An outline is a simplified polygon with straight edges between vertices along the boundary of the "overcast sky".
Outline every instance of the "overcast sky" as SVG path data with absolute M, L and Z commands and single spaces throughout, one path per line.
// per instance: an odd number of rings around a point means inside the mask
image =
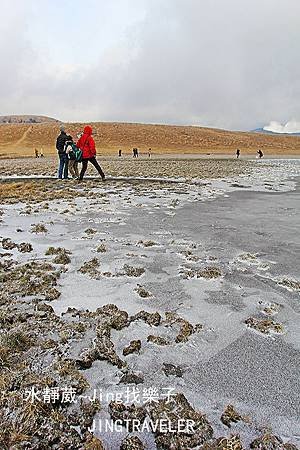
M 300 0 L 0 0 L 1 11 L 0 32 L 0 114 L 44 114 L 66 121 L 118 121 L 187 124 L 246 130 L 268 125 L 272 120 L 284 125 L 289 122 L 300 128 Z

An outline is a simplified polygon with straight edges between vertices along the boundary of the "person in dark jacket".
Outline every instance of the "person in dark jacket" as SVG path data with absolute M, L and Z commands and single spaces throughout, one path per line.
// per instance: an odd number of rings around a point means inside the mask
M 69 136 L 66 134 L 64 126 L 61 126 L 60 129 L 61 132 L 56 141 L 56 148 L 58 152 L 59 160 L 58 178 L 60 179 L 65 178 L 63 179 L 68 179 L 68 156 L 66 152 L 66 142 L 72 140 L 71 136 Z
M 238 159 L 240 156 L 240 149 L 237 149 L 236 152 L 236 158 Z
M 262 151 L 260 150 L 257 151 L 257 153 L 260 160 L 263 156 L 264 156 Z
M 86 171 L 88 164 L 88 162 L 92 163 L 100 175 L 103 181 L 105 180 L 105 175 L 96 159 L 96 151 L 95 144 L 94 140 L 92 136 L 92 128 L 89 126 L 85 126 L 84 131 L 82 135 L 79 139 L 76 145 L 82 150 L 82 168 L 80 173 L 79 180 L 82 180 Z

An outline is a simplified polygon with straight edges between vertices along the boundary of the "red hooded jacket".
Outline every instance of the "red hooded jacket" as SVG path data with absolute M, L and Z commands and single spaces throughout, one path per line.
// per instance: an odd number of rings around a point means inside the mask
M 84 131 L 84 132 L 76 144 L 78 148 L 82 149 L 82 158 L 85 159 L 94 157 L 96 154 L 95 142 L 92 136 L 92 128 L 89 126 L 85 126 Z

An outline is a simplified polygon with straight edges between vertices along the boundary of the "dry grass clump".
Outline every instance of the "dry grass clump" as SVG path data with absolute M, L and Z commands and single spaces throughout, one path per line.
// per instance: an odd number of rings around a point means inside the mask
M 63 251 L 65 251 L 65 249 L 61 247 L 52 247 L 52 246 L 48 248 L 45 253 L 46 256 L 52 255 L 56 255 L 62 252 Z
M 249 327 L 263 334 L 269 335 L 271 333 L 276 333 L 280 334 L 284 332 L 284 328 L 283 325 L 271 319 L 260 319 L 251 317 L 245 320 L 245 324 Z
M 140 286 L 138 283 L 137 288 L 134 289 L 135 293 L 136 291 L 138 295 L 143 298 L 148 298 L 152 296 L 150 292 L 141 285 Z
M 103 253 L 107 252 L 107 247 L 106 249 L 105 243 L 104 245 L 103 243 L 99 245 L 96 250 L 98 253 Z
M 126 263 L 123 267 L 123 269 L 126 275 L 130 277 L 139 277 L 143 274 L 145 273 L 145 269 L 142 267 L 134 267 L 127 264 Z
M 141 347 L 141 340 L 132 340 L 129 345 L 123 349 L 123 355 L 126 356 L 130 354 L 135 352 L 137 353 L 140 351 Z
M 141 440 L 136 436 L 128 436 L 122 441 L 121 445 L 120 450 L 145 450 L 145 447 Z
M 162 319 L 161 315 L 157 312 L 155 312 L 151 313 L 143 310 L 141 311 L 140 311 L 133 316 L 131 316 L 131 322 L 137 320 L 142 320 L 146 323 L 151 326 L 159 326 L 161 323 Z
M 253 262 L 257 260 L 257 255 L 255 254 L 248 253 L 244 253 L 240 255 L 239 254 L 239 259 L 244 261 Z
M 263 306 L 263 307 L 261 311 L 262 313 L 267 315 L 270 316 L 277 314 L 280 310 L 281 309 L 281 305 L 277 303 L 269 303 L 261 306 Z
M 181 269 L 180 273 L 182 274 L 183 278 L 187 279 L 198 278 L 210 279 L 214 279 L 218 278 L 222 276 L 222 273 L 220 269 L 216 267 L 211 266 L 201 269 L 197 268 L 193 269 L 194 268 L 185 269 Z
M 1 335 L 0 340 L 0 347 L 2 346 L 7 348 L 10 352 L 14 352 L 25 351 L 29 349 L 32 345 L 33 342 L 31 338 L 26 334 L 20 331 L 13 331 L 9 332 L 6 332 Z
M 209 279 L 214 279 L 222 276 L 222 273 L 220 269 L 216 267 L 207 267 L 197 273 L 197 277 L 199 277 Z
M 232 423 L 236 423 L 240 421 L 244 420 L 242 416 L 237 412 L 233 406 L 234 405 L 227 405 L 227 406 L 222 414 L 221 419 L 222 423 L 230 428 Z
M 15 266 L 8 272 L 0 272 L 0 280 L 3 284 L 3 290 L 8 294 L 13 295 L 17 295 L 22 297 L 29 296 L 44 295 L 45 299 L 52 300 L 57 298 L 60 296 L 60 292 L 56 289 L 57 281 L 60 275 L 51 264 L 43 262 L 32 261 L 32 262 L 21 265 Z
M 28 181 L 24 180 L 19 182 L 7 181 L 1 183 L 0 196 L 0 203 L 5 204 L 12 204 L 22 202 L 30 204 L 40 203 L 44 201 L 50 201 L 60 199 L 71 199 L 83 195 L 75 186 L 71 188 L 64 183 L 57 183 L 54 179 L 53 181 L 45 180 L 40 180 Z M 27 173 L 31 174 L 35 171 L 31 167 L 28 167 Z M 23 160 L 21 164 L 25 164 Z M 20 166 L 18 172 L 20 172 Z M 20 164 L 19 159 L 18 162 Z
M 69 256 L 71 253 L 70 251 L 65 249 L 65 248 L 60 247 L 54 248 L 56 247 L 49 247 L 45 253 L 46 256 L 51 255 L 56 255 L 52 262 L 55 264 L 59 264 L 64 265 L 69 264 L 71 260 Z
M 10 238 L 3 238 L 1 244 L 2 242 L 2 248 L 6 250 L 11 250 L 15 248 L 17 248 L 19 252 L 24 253 L 28 253 L 32 251 L 33 249 L 31 243 L 27 243 L 23 242 L 19 244 L 14 243 Z
M 300 291 L 300 282 L 298 281 L 286 278 L 285 278 L 281 280 L 276 283 L 290 290 L 295 291 Z
M 6 250 L 11 250 L 17 247 L 17 243 L 16 245 L 10 238 L 3 238 L 1 244 L 2 242 L 2 248 Z
M 164 337 L 152 335 L 149 335 L 147 338 L 147 342 L 151 342 L 157 344 L 155 345 L 165 346 L 170 344 L 170 342 L 166 339 Z
M 67 253 L 63 252 L 62 252 L 53 259 L 53 263 L 55 264 L 59 264 L 64 265 L 69 264 L 71 260 Z
M 232 435 L 229 437 L 221 437 L 206 443 L 201 447 L 201 450 L 244 450 L 244 448 L 239 435 Z
M 184 256 L 188 261 L 196 262 L 199 261 L 200 258 L 198 256 L 194 255 L 192 251 L 190 250 L 183 250 L 185 251 L 181 251 L 180 254 Z
M 259 437 L 252 441 L 250 445 L 250 448 L 254 450 L 268 449 L 293 450 L 297 450 L 296 446 L 290 443 L 286 443 L 284 444 L 281 438 L 268 432 Z
M 158 245 L 157 243 L 151 240 L 143 241 L 144 240 L 139 240 L 137 244 L 147 248 L 148 247 L 150 247 Z
M 175 339 L 175 342 L 178 343 L 187 342 L 190 336 L 195 333 L 198 332 L 202 331 L 203 327 L 203 325 L 199 323 L 193 326 L 190 322 L 185 319 L 184 319 L 177 314 L 173 312 L 166 312 L 165 315 L 166 319 L 166 323 L 169 325 L 177 327 L 177 329 L 179 325 L 179 330 Z
M 45 225 L 41 223 L 37 224 L 33 224 L 31 227 L 31 233 L 37 233 L 35 234 L 42 233 L 47 233 L 48 231 Z
M 28 253 L 32 251 L 33 249 L 32 245 L 30 244 L 32 243 L 27 243 L 23 242 L 19 244 L 18 245 L 18 251 L 22 253 Z
M 213 437 L 213 429 L 205 414 L 194 409 L 183 394 L 179 393 L 171 396 L 171 399 L 164 399 L 157 402 L 150 402 L 147 406 L 147 411 L 152 421 L 160 420 L 165 418 L 169 418 L 175 431 L 171 433 L 165 433 L 158 428 L 155 434 L 155 441 L 158 448 L 167 449 L 185 449 L 198 447 Z M 193 433 L 181 433 L 177 428 L 180 419 L 193 420 Z
M 93 435 L 90 435 L 84 447 L 84 450 L 105 450 L 104 446 L 103 445 L 100 440 Z M 131 450 L 135 450 L 132 448 L 131 446 Z
M 100 263 L 98 259 L 96 258 L 94 258 L 89 261 L 84 262 L 84 264 L 77 270 L 83 274 L 87 274 L 91 276 L 91 277 L 95 277 L 100 274 L 98 270 L 99 266 L 100 268 Z
M 87 229 L 83 232 L 89 236 L 91 236 L 97 233 L 97 230 L 92 228 L 89 228 Z

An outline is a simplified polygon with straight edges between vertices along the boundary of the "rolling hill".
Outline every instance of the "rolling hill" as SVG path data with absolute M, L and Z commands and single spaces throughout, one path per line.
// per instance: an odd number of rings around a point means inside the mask
M 125 152 L 131 151 L 132 147 L 138 147 L 142 153 L 151 147 L 152 153 L 197 154 L 213 153 L 218 154 L 231 154 L 239 147 L 243 154 L 254 154 L 259 147 L 265 152 L 272 154 L 293 155 L 300 154 L 300 137 L 283 135 L 277 136 L 268 134 L 247 132 L 238 132 L 192 126 L 154 125 L 134 123 L 121 123 L 99 122 L 91 124 L 94 131 L 94 136 L 98 152 L 102 154 L 116 154 L 119 147 Z M 40 123 L 13 123 L 0 125 L 0 157 L 32 156 L 35 148 L 43 148 L 45 154 L 56 154 L 55 143 L 59 130 L 59 123 L 54 120 Z M 83 131 L 84 123 L 68 123 L 66 129 L 75 139 L 78 132 Z
M 20 124 L 24 123 L 28 124 L 35 123 L 47 123 L 52 122 L 56 123 L 60 122 L 56 119 L 47 116 L 31 115 L 0 115 L 0 124 Z

